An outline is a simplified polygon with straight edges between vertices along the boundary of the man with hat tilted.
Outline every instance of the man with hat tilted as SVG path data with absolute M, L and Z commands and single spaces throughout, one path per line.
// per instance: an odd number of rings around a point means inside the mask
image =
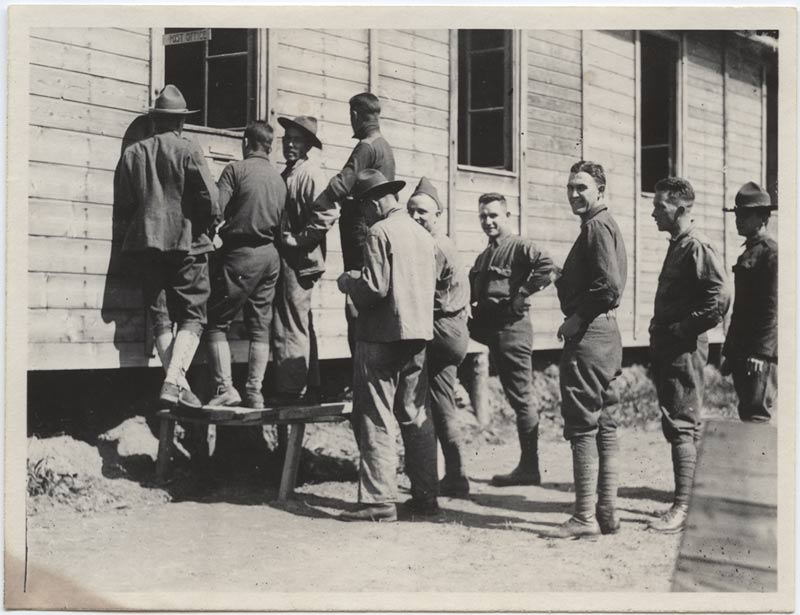
M 274 401 L 289 401 L 299 398 L 307 391 L 319 387 L 316 343 L 311 310 L 312 291 L 325 269 L 326 246 L 324 236 L 319 244 L 303 247 L 286 245 L 279 240 L 278 247 L 281 258 L 281 273 L 277 287 L 272 327 L 272 340 L 274 387 Z M 327 186 L 327 179 L 315 162 L 308 159 L 308 154 L 312 147 L 323 148 L 317 134 L 317 121 L 315 117 L 301 116 L 294 119 L 279 117 L 278 121 L 285 130 L 282 145 L 286 166 L 281 174 L 287 186 L 287 200 L 281 224 L 282 237 L 299 233 L 309 222 L 314 202 Z
M 777 371 L 778 251 L 777 242 L 768 235 L 767 228 L 771 211 L 778 208 L 771 203 L 770 195 L 753 182 L 748 182 L 737 192 L 734 209 L 723 209 L 735 213 L 737 233 L 745 239 L 745 249 L 733 267 L 735 290 L 733 311 L 723 350 L 722 373 L 731 373 L 739 400 L 739 415 L 742 421 L 768 422 L 773 415 L 777 394 Z
M 280 271 L 280 260 L 275 243 L 280 234 L 280 223 L 286 200 L 286 185 L 267 157 L 272 150 L 273 130 L 265 121 L 257 120 L 249 124 L 244 131 L 242 143 L 243 159 L 227 165 L 220 176 L 218 183 L 221 207 L 224 211 L 225 222 L 219 232 L 223 242 L 212 276 L 212 292 L 209 302 L 209 321 L 208 334 L 209 360 L 213 373 L 217 392 L 208 405 L 237 405 L 242 402 L 248 408 L 264 408 L 262 387 L 270 352 L 270 339 L 275 289 Z M 249 341 L 248 368 L 244 401 L 232 384 L 230 351 L 227 334 L 231 324 L 241 309 Z
M 426 343 L 433 338 L 434 291 L 436 282 L 436 263 L 434 242 L 429 233 L 413 221 L 398 203 L 395 195 L 406 183 L 401 181 L 389 181 L 378 171 L 370 169 L 358 174 L 352 193 L 360 201 L 368 229 L 363 252 L 363 266 L 360 272 L 345 272 L 338 279 L 339 290 L 350 295 L 358 311 L 357 340 L 354 364 L 353 426 L 361 457 L 359 472 L 359 505 L 355 510 L 341 514 L 342 520 L 394 521 L 397 517 L 396 504 L 397 495 L 395 438 L 397 421 L 404 441 L 406 472 L 410 480 L 412 498 L 408 503 L 413 513 L 425 515 L 436 514 L 438 486 L 435 433 L 426 412 L 428 381 L 426 362 Z
M 150 111 L 154 127 L 154 135 L 126 148 L 119 165 L 116 192 L 119 198 L 119 211 L 128 224 L 122 250 L 134 259 L 142 274 L 144 298 L 152 319 L 155 346 L 167 374 L 160 392 L 160 402 L 165 408 L 179 404 L 199 410 L 201 402 L 190 390 L 186 377 L 207 319 L 206 304 L 210 293 L 208 255 L 213 249 L 211 236 L 219 215 L 217 191 L 200 149 L 196 143 L 181 134 L 186 115 L 191 113 L 181 92 L 173 85 L 166 85 Z M 177 322 L 177 332 L 173 338 L 173 322 Z
M 457 248 L 439 225 L 442 209 L 437 190 L 427 177 L 422 177 L 407 204 L 408 215 L 432 235 L 436 249 L 437 278 L 434 299 L 434 338 L 428 345 L 428 377 L 430 385 L 430 406 L 437 436 L 442 448 L 445 464 L 445 475 L 440 483 L 440 493 L 447 496 L 463 497 L 469 494 L 470 486 L 464 466 L 463 440 L 459 428 L 458 411 L 455 398 L 455 388 L 457 381 L 457 370 L 466 355 L 469 339 L 467 324 L 467 307 L 470 296 L 469 280 L 460 260 Z

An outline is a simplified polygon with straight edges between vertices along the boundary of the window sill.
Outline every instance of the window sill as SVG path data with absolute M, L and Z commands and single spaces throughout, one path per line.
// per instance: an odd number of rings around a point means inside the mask
M 457 164 L 457 170 L 465 172 L 497 176 L 501 177 L 516 178 L 518 174 L 514 171 L 511 171 L 491 168 L 483 167 L 479 167 Z
M 185 124 L 183 129 L 187 132 L 194 133 L 207 134 L 220 136 L 233 137 L 241 140 L 243 134 L 243 130 L 237 131 L 225 129 L 213 128 L 204 126 Z

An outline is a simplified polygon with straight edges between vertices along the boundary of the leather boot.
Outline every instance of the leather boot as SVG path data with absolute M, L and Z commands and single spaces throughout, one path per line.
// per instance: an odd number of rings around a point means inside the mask
M 494 475 L 491 480 L 491 485 L 500 487 L 522 485 L 541 485 L 541 480 L 538 457 L 538 424 L 531 431 L 524 433 L 518 430 L 518 434 L 521 452 L 518 466 L 508 474 Z
M 215 339 L 209 341 L 207 345 L 207 355 L 215 386 L 215 396 L 207 403 L 212 406 L 238 406 L 242 401 L 240 395 L 233 386 L 230 347 L 227 339 Z
M 672 444 L 672 457 L 675 486 L 674 505 L 658 519 L 649 524 L 649 529 L 664 533 L 677 533 L 683 530 L 688 512 L 688 508 L 696 461 L 696 447 L 694 441 L 688 442 L 676 442 Z
M 597 472 L 596 464 L 597 460 L 595 439 L 593 434 L 582 434 L 572 438 L 570 442 L 572 449 L 574 482 L 576 498 L 575 503 L 575 511 L 572 517 L 552 531 L 544 532 L 541 535 L 552 538 L 576 538 L 598 535 L 602 532 L 594 513 L 596 492 L 595 483 Z
M 355 510 L 342 512 L 338 517 L 339 520 L 348 522 L 359 521 L 392 522 L 397 521 L 397 506 L 393 503 L 376 503 L 372 504 L 360 504 Z
M 186 380 L 186 373 L 190 366 L 200 341 L 198 335 L 188 330 L 179 330 L 174 340 L 171 358 L 160 396 L 160 403 L 169 406 L 181 405 L 193 409 L 202 409 L 202 403 L 192 392 Z M 185 387 L 180 383 L 186 383 Z
M 245 397 L 243 401 L 243 405 L 249 408 L 260 409 L 264 408 L 264 399 L 262 391 L 264 377 L 269 359 L 270 349 L 270 344 L 267 342 L 257 342 L 251 341 L 249 347 L 248 374 L 245 386 Z
M 458 441 L 440 441 L 443 453 L 445 464 L 445 475 L 440 482 L 440 494 L 444 496 L 453 497 L 464 497 L 470 494 L 470 484 L 463 467 L 463 460 L 461 450 L 461 443 Z
M 597 519 L 603 534 L 612 534 L 617 532 L 620 527 L 616 504 L 619 478 L 619 447 L 617 438 L 616 427 L 610 427 L 601 425 L 596 436 L 599 460 L 598 479 L 598 500 L 596 508 Z

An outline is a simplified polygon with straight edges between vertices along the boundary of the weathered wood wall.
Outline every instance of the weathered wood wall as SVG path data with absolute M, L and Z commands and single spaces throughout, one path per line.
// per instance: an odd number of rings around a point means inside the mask
M 276 30 L 268 33 L 264 108 L 277 131 L 272 161 L 282 169 L 279 116 L 316 115 L 324 149 L 311 155 L 330 177 L 342 167 L 354 145 L 346 101 L 355 93 L 371 89 L 383 100 L 383 132 L 394 147 L 398 176 L 410 183 L 400 196 L 404 203 L 422 174 L 432 179 L 448 208 L 444 216 L 468 268 L 486 244 L 476 216 L 478 195 L 494 190 L 507 196 L 515 227 L 536 240 L 561 266 L 580 228 L 564 196 L 569 166 L 581 157 L 602 162 L 607 170 L 609 204 L 624 234 L 629 256 L 629 280 L 619 317 L 626 344 L 646 344 L 648 323 L 667 240 L 650 219 L 651 201 L 637 192 L 637 70 L 634 31 L 525 31 L 515 43 L 515 79 L 523 106 L 516 121 L 522 154 L 513 172 L 485 172 L 456 165 L 451 116 L 455 102 L 453 33 L 442 30 Z M 158 363 L 145 355 L 146 321 L 137 283 L 119 264 L 111 248 L 120 235 L 113 222 L 113 176 L 126 133 L 148 105 L 152 88 L 162 85 L 147 29 L 35 29 L 31 38 L 29 251 L 30 369 L 95 368 Z M 732 219 L 725 220 L 720 209 L 746 180 L 762 181 L 764 115 L 762 65 L 737 36 L 705 33 L 684 35 L 682 137 L 683 172 L 698 191 L 695 219 L 724 256 L 728 273 L 740 250 Z M 334 283 L 342 265 L 337 227 L 328 236 L 329 266 L 314 298 L 315 320 L 322 358 L 348 356 L 342 298 Z M 552 287 L 534 298 L 533 316 L 536 348 L 558 348 L 555 332 L 562 318 Z M 238 134 L 204 129 L 189 129 L 205 151 L 215 177 L 229 161 L 239 157 Z M 245 344 L 234 340 L 235 358 L 245 360 Z M 241 325 L 231 335 L 240 339 Z

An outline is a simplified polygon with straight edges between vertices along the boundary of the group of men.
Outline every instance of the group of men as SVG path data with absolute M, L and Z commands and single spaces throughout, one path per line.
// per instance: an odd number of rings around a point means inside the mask
M 180 133 L 188 108 L 177 87 L 166 86 L 151 109 L 155 135 L 125 150 L 120 168 L 123 211 L 130 220 L 124 247 L 141 267 L 145 297 L 152 316 L 156 346 L 167 374 L 159 397 L 163 404 L 203 408 L 186 381 L 186 373 L 204 331 L 217 392 L 209 404 L 264 407 L 263 381 L 271 351 L 275 375 L 270 404 L 296 401 L 318 384 L 310 295 L 325 266 L 325 235 L 338 219 L 345 267 L 336 284 L 346 296 L 346 319 L 353 362 L 353 430 L 360 452 L 358 505 L 340 516 L 344 520 L 397 520 L 396 435 L 399 425 L 411 487 L 410 512 L 421 516 L 438 514 L 437 496 L 463 497 L 470 493 L 455 402 L 456 370 L 466 355 L 469 338 L 486 345 L 516 417 L 521 454 L 516 468 L 492 478 L 494 486 L 540 485 L 538 417 L 533 398 L 530 296 L 554 282 L 565 319 L 556 335 L 565 342 L 559 368 L 565 437 L 571 444 L 576 497 L 574 515 L 547 535 L 565 538 L 617 532 L 620 526 L 616 506 L 620 460 L 612 407 L 617 403 L 611 385 L 622 369 L 622 343 L 616 315 L 626 285 L 627 259 L 622 234 L 606 203 L 606 177 L 601 164 L 581 160 L 571 167 L 566 184 L 568 204 L 580 221 L 580 233 L 561 269 L 532 240 L 514 234 L 505 197 L 493 192 L 479 197 L 478 216 L 489 243 L 466 275 L 455 246 L 438 225 L 444 207 L 433 184 L 423 176 L 404 208 L 396 197 L 406 182 L 396 181 L 393 150 L 380 131 L 380 102 L 372 93 L 359 94 L 350 99 L 350 119 L 357 144 L 343 169 L 328 182 L 307 156 L 312 147 L 321 148 L 315 117 L 281 118 L 285 169 L 279 174 L 269 162 L 273 132 L 265 122 L 253 122 L 244 130 L 243 160 L 227 165 L 215 187 L 196 145 Z M 731 301 L 719 255 L 692 223 L 693 187 L 683 178 L 666 178 L 656 183 L 652 217 L 671 239 L 658 284 L 650 332 L 653 376 L 661 409 L 663 433 L 671 445 L 675 486 L 674 505 L 649 527 L 660 532 L 680 532 L 685 522 L 700 432 L 704 366 L 708 357 L 707 332 L 723 321 Z M 773 205 L 768 194 L 752 182 L 737 193 L 734 210 L 739 234 L 746 238 L 745 250 L 735 266 L 736 296 L 721 367 L 733 375 L 742 421 L 770 421 L 777 391 L 777 245 L 766 232 Z M 232 386 L 227 330 L 241 309 L 251 345 L 244 397 Z M 445 476 L 438 481 L 436 438 L 444 454 Z

